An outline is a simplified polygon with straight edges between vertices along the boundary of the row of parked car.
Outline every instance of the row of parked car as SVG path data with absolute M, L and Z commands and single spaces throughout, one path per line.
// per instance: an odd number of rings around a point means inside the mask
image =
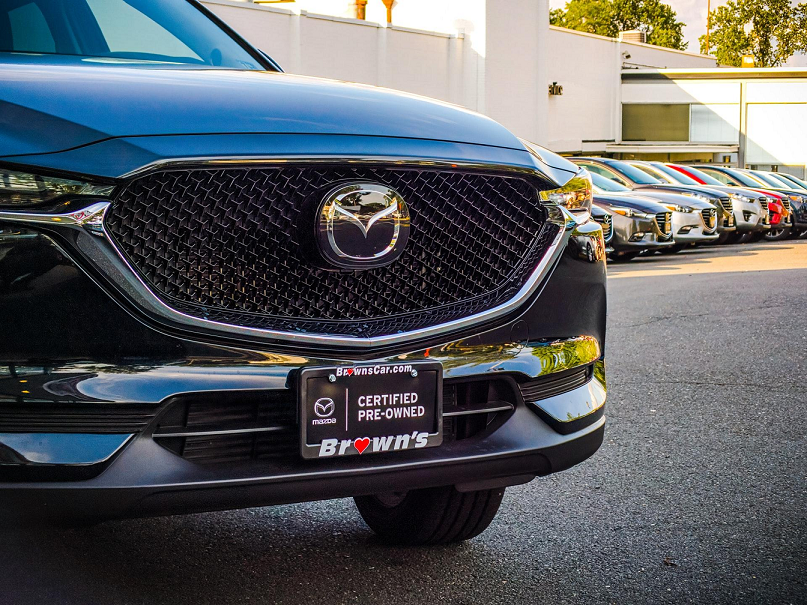
M 608 158 L 576 157 L 571 160 L 591 172 L 594 189 L 593 218 L 602 224 L 608 253 L 612 260 L 629 260 L 643 253 L 676 253 L 690 246 L 719 243 L 742 243 L 762 238 L 774 241 L 807 233 L 807 182 L 787 174 L 700 164 L 696 166 L 652 161 L 617 160 Z

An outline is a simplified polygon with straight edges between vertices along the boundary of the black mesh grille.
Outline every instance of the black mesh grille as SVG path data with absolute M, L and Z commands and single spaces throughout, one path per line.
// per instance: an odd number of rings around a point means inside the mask
M 435 325 L 487 310 L 515 296 L 553 240 L 558 227 L 546 222 L 546 211 L 537 201 L 536 186 L 522 178 L 452 171 L 364 167 L 286 166 L 278 168 L 195 169 L 159 172 L 134 180 L 119 194 L 107 214 L 106 229 L 141 277 L 169 305 L 195 317 L 256 328 L 371 337 Z M 317 268 L 308 260 L 303 227 L 328 189 L 345 180 L 375 181 L 397 189 L 408 203 L 412 228 L 406 252 L 391 266 L 354 272 L 336 272 Z

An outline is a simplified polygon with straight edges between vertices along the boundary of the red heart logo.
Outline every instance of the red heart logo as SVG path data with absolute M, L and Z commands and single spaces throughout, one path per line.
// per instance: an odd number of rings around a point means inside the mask
M 365 437 L 366 438 L 355 439 L 354 443 L 354 447 L 358 450 L 359 454 L 362 454 L 370 444 L 370 439 Z
M 353 368 L 350 368 L 346 370 L 347 375 L 350 376 L 353 374 L 354 370 Z

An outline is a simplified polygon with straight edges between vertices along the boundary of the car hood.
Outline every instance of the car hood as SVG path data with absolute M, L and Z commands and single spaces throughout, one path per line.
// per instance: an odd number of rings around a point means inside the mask
M 639 192 L 622 195 L 653 201 L 664 204 L 674 204 L 685 207 L 688 207 L 698 211 L 711 208 L 715 208 L 714 204 L 684 194 L 664 191 L 659 189 L 644 189 Z
M 614 207 L 625 207 L 644 212 L 654 214 L 670 211 L 666 207 L 651 198 L 626 194 L 603 194 L 595 193 L 593 202 L 609 211 Z
M 36 61 L 29 57 L 4 54 L 0 61 L 0 157 L 53 153 L 116 137 L 216 134 L 332 134 L 438 140 L 524 150 L 524 146 L 512 133 L 491 119 L 459 107 L 410 94 L 368 86 L 273 72 L 176 68 L 56 56 Z

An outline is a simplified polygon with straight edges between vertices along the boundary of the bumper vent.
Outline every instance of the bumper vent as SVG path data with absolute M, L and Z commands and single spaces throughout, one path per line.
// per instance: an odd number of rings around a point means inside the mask
M 534 402 L 561 394 L 573 390 L 586 384 L 591 380 L 592 374 L 593 366 L 586 366 L 556 375 L 551 375 L 522 383 L 519 386 L 523 401 Z
M 717 225 L 717 212 L 715 208 L 710 208 L 702 210 L 702 215 L 704 226 L 704 230 L 708 233 L 715 232 Z
M 50 403 L 22 403 L 10 405 L 0 405 L 0 433 L 88 433 L 121 434 L 137 433 L 144 429 L 156 415 L 156 406 L 120 404 L 94 404 Z
M 546 221 L 548 215 L 537 199 L 536 184 L 526 178 L 443 170 L 309 165 L 268 168 L 191 169 L 156 172 L 129 182 L 110 207 L 105 220 L 107 232 L 140 277 L 165 304 L 187 315 L 220 323 L 268 330 L 362 337 L 384 336 L 438 325 L 488 310 L 515 297 L 554 240 L 558 227 Z M 409 205 L 411 232 L 405 253 L 390 266 L 354 272 L 327 271 L 316 267 L 309 261 L 308 224 L 323 196 L 334 184 L 348 180 L 380 182 L 397 190 Z

